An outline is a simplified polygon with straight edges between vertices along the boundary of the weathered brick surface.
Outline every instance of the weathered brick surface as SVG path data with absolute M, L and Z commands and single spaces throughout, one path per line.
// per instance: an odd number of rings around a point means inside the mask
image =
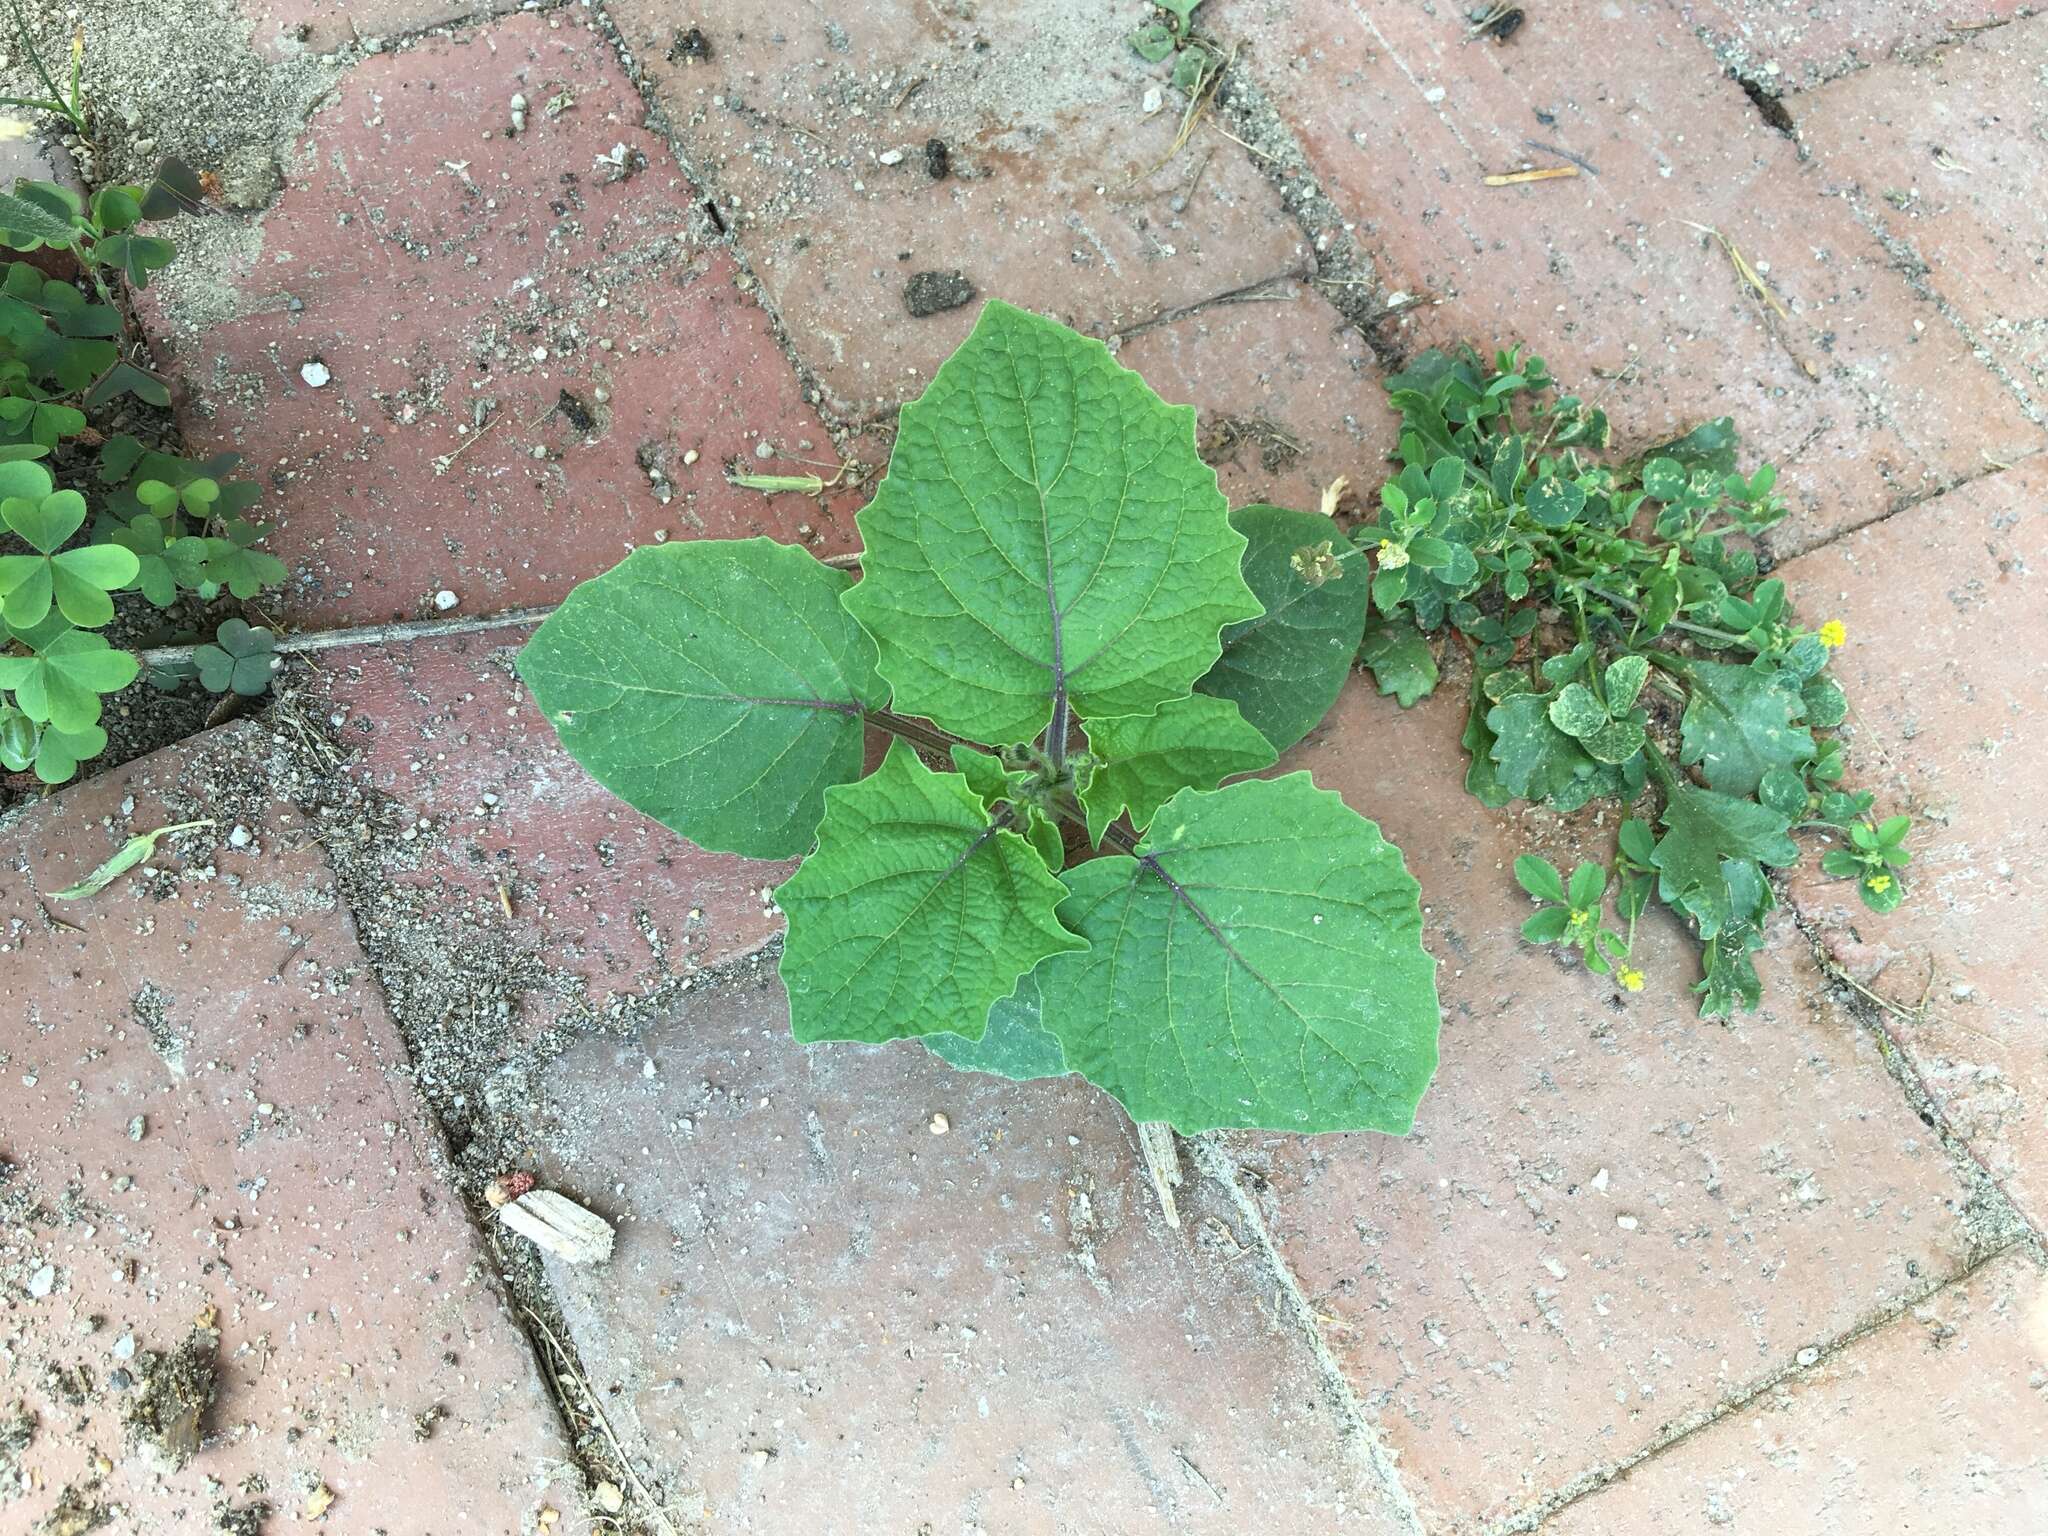
M 1204 13 L 1212 28 L 1251 39 L 1250 67 L 1300 137 L 1328 191 L 1353 219 L 1386 287 L 1431 297 L 1384 329 L 1388 345 L 1526 343 L 1549 359 L 1557 375 L 1602 398 L 1622 443 L 1649 447 L 1712 415 L 1733 414 L 1755 454 L 1776 459 L 1801 507 L 1779 537 L 1791 549 L 1981 468 L 1984 452 L 2010 457 L 2042 446 L 2043 432 L 1940 314 L 1893 266 L 1846 202 L 1822 198 L 1822 174 L 1762 118 L 1672 9 L 1662 5 L 1573 3 L 1536 9 L 1507 46 L 1467 41 L 1461 12 L 1336 0 L 1219 0 Z M 1530 140 L 1567 150 L 1598 170 L 1570 179 L 1488 188 L 1484 175 L 1567 161 Z M 1721 229 L 1771 285 L 1783 317 L 1746 286 L 1723 248 L 1692 224 Z
M 1179 127 L 1174 95 L 1147 117 L 1146 90 L 1165 83 L 1163 66 L 1144 65 L 1122 42 L 1133 15 L 1096 6 L 937 6 L 894 0 L 822 10 L 795 0 L 620 1 L 609 10 L 784 323 L 839 414 L 859 418 L 914 397 L 971 326 L 978 304 L 917 318 L 906 308 L 905 282 L 918 272 L 960 270 L 978 290 L 1102 334 L 1309 264 L 1304 238 L 1241 148 L 1207 134 L 1152 175 Z M 924 147 L 935 138 L 947 147 L 949 175 L 933 180 Z M 678 38 L 694 27 L 710 53 L 693 57 Z
M 1383 826 L 1419 878 L 1446 1011 L 1442 1065 L 1411 1136 L 1235 1137 L 1234 1146 L 1266 1174 L 1273 1230 L 1359 1396 L 1375 1405 L 1429 1530 L 1477 1530 L 1653 1443 L 1667 1424 L 1706 1409 L 1963 1263 L 1973 1247 L 1961 1187 L 1938 1142 L 1905 1105 L 1870 1044 L 1818 1000 L 1816 979 L 1789 924 L 1779 923 L 1764 961 L 1766 1010 L 1725 1024 L 1700 1020 L 1687 990 L 1698 969 L 1690 941 L 1659 919 L 1637 936 L 1647 989 L 1620 1002 L 1615 987 L 1517 941 L 1514 929 L 1529 909 L 1507 866 L 1537 838 L 1568 859 L 1575 833 L 1538 814 L 1518 826 L 1471 801 L 1460 786 L 1462 699 L 1443 694 L 1406 713 L 1358 680 L 1345 690 L 1327 726 L 1288 758 Z M 1593 857 L 1605 857 L 1612 826 L 1576 824 Z
M 950 1070 L 916 1047 L 796 1046 L 780 988 L 766 979 L 692 993 L 671 1021 L 633 1041 L 587 1040 L 557 1064 L 535 1138 L 545 1146 L 541 1174 L 621 1222 L 616 1256 L 603 1270 L 550 1269 L 575 1341 L 622 1430 L 656 1467 L 676 1509 L 721 1532 L 859 1536 L 872 1532 L 1392 1532 L 1369 1476 L 1347 1451 L 1301 1344 L 1271 1312 L 1273 1294 L 1232 1212 L 1189 1185 L 1181 1232 L 1165 1231 L 1122 1115 L 1074 1078 L 1020 1085 Z
M 1907 902 L 1887 916 L 1868 912 L 1851 884 L 1806 875 L 1793 881 L 1794 899 L 1850 973 L 1912 1015 L 1887 1018 L 1948 1115 L 2010 1187 L 2037 1227 L 2048 1215 L 2048 1008 L 2041 991 L 2042 955 L 2048 951 L 2048 816 L 2036 781 L 2044 754 L 2043 700 L 2048 697 L 2048 668 L 2036 635 L 2048 602 L 2048 465 L 2038 458 L 1911 509 L 1789 564 L 1782 573 L 1813 617 L 1840 616 L 1851 635 L 1834 666 L 1854 705 L 1852 757 L 1862 783 L 1879 794 L 1881 812 L 1909 808 L 1918 820 Z
M 1256 501 L 1314 509 L 1322 489 L 1341 474 L 1363 488 L 1377 484 L 1385 458 L 1397 445 L 1398 420 L 1386 405 L 1382 372 L 1364 341 L 1311 286 L 1291 283 L 1275 287 L 1273 299 L 1213 306 L 1137 333 L 1122 341 L 1117 356 L 1167 400 L 1197 405 L 1198 439 L 1233 507 Z
M 1852 198 L 1860 214 L 1880 229 L 1919 283 L 1943 300 L 2038 409 L 2048 408 L 2048 219 L 2040 195 L 2040 139 L 2014 126 L 2048 120 L 2048 16 L 1969 35 L 1969 41 L 1867 70 L 1791 102 L 1800 136 L 1816 160 L 1823 188 Z
M 264 513 L 278 525 L 269 545 L 296 569 L 273 611 L 310 626 L 425 614 L 445 589 L 471 614 L 551 601 L 659 534 L 737 536 L 763 532 L 845 548 L 845 536 L 807 499 L 767 497 L 726 484 L 726 463 L 804 469 L 789 460 L 836 458 L 757 306 L 738 290 L 731 256 L 695 233 L 695 195 L 657 138 L 641 127 L 642 106 L 599 36 L 569 13 L 513 16 L 483 29 L 361 62 L 309 127 L 302 170 L 265 218 L 247 269 L 224 275 L 210 311 L 188 299 L 155 319 L 193 393 L 184 416 L 197 448 L 237 448 L 267 485 Z M 528 131 L 505 137 L 513 94 L 529 99 Z M 617 144 L 637 170 L 620 182 L 598 161 Z M 301 366 L 319 360 L 333 380 L 308 388 Z M 661 470 L 673 499 L 663 502 L 646 466 Z M 567 92 L 574 104 L 550 118 L 545 107 Z
M 229 729 L 113 771 L 13 819 L 0 841 L 0 1313 L 6 1344 L 0 1415 L 20 1397 L 38 1423 L 19 1459 L 22 1488 L 0 1489 L 0 1529 L 27 1532 L 52 1512 L 66 1495 L 123 1512 L 114 1529 L 169 1533 L 211 1531 L 217 1505 L 268 1500 L 278 1529 L 323 1485 L 334 1494 L 330 1528 L 405 1533 L 529 1532 L 543 1507 L 569 1508 L 566 1449 L 520 1330 L 498 1295 L 466 1214 L 439 1172 L 438 1134 L 407 1080 L 406 1056 L 308 826 L 285 806 L 239 832 L 223 824 L 165 843 L 148 865 L 87 902 L 53 900 L 133 832 L 209 815 L 215 775 L 244 776 L 254 733 Z M 219 1378 L 199 1451 L 181 1471 L 164 1471 L 121 1428 L 146 1352 L 175 1348 L 203 1318 L 219 1330 Z
M 1777 0 L 1671 0 L 1677 10 L 1727 66 L 1773 92 L 1799 90 L 1903 56 L 1909 57 L 1970 36 L 1977 30 L 2034 10 L 2031 0 L 1971 0 L 1967 5 L 1945 0 Z
M 272 58 L 288 58 L 303 52 L 328 53 L 350 45 L 388 44 L 407 35 L 450 24 L 474 20 L 519 9 L 522 0 L 241 0 L 241 9 L 252 25 L 251 43 Z
M 1563 1536 L 1630 1536 L 1653 1530 L 1675 1536 L 1764 1531 L 1791 1536 L 1894 1536 L 1901 1532 L 1971 1532 L 1991 1536 L 2029 1536 L 2048 1526 L 2048 1410 L 2041 1387 L 2048 1376 L 2048 1292 L 2035 1265 L 2016 1255 L 1996 1262 L 1759 1398 L 1737 1414 L 1666 1451 L 1613 1486 L 1570 1507 L 1543 1528 Z
M 414 838 L 382 846 L 395 858 L 376 900 L 447 926 L 449 945 L 470 945 L 485 931 L 546 974 L 521 1005 L 538 1023 L 566 1005 L 600 1009 L 610 993 L 638 994 L 663 980 L 750 953 L 781 930 L 781 917 L 761 895 L 794 867 L 704 852 L 614 798 L 566 754 L 512 667 L 527 630 L 512 629 L 413 644 L 353 647 L 324 654 L 322 686 L 357 778 L 412 813 Z

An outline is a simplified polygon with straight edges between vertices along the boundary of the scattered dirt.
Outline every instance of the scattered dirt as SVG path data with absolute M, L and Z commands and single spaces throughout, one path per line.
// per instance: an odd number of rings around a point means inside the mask
M 21 1455 L 33 1441 L 37 1426 L 36 1417 L 18 1400 L 0 1412 L 0 1502 L 4 1502 L 20 1492 L 19 1468 Z
M 906 307 L 912 316 L 921 318 L 960 307 L 972 301 L 977 293 L 972 284 L 957 270 L 947 271 L 927 271 L 914 274 L 906 283 L 904 294 Z
M 138 1386 L 124 1409 L 123 1419 L 132 1446 L 170 1471 L 179 1469 L 197 1452 L 202 1441 L 204 1419 L 214 1400 L 220 1335 L 214 1328 L 195 1328 L 177 1348 L 166 1355 L 151 1351 L 139 1357 Z
M 114 1516 L 109 1506 L 95 1497 L 95 1486 L 67 1485 L 61 1492 L 57 1503 L 36 1527 L 36 1536 L 84 1536 L 107 1525 Z

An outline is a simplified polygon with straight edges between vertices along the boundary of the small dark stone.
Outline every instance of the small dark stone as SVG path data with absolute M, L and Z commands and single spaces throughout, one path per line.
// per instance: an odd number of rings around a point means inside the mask
M 927 271 L 914 274 L 905 285 L 904 296 L 907 309 L 913 317 L 924 317 L 953 309 L 969 303 L 975 296 L 975 289 L 960 271 Z
M 595 416 L 581 398 L 567 390 L 562 390 L 559 395 L 558 408 L 563 416 L 577 432 L 589 432 L 595 423 Z
M 950 152 L 945 142 L 935 137 L 928 140 L 924 148 L 926 168 L 931 180 L 944 180 L 950 172 Z
M 683 60 L 699 61 L 708 60 L 712 53 L 711 44 L 701 28 L 694 26 L 686 29 L 678 29 L 666 56 L 671 63 Z

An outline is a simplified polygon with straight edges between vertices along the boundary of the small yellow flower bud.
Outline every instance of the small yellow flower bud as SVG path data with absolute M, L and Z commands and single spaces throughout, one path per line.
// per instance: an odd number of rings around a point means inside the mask
M 1867 888 L 1874 894 L 1883 894 L 1889 890 L 1893 882 L 1891 875 L 1879 873 L 1869 876 L 1866 881 Z
M 1618 971 L 1618 979 L 1623 987 L 1630 992 L 1640 992 L 1643 988 L 1645 981 L 1644 973 L 1638 969 L 1630 967 Z
M 1847 635 L 1845 624 L 1841 620 L 1831 619 L 1822 624 L 1818 632 L 1818 637 L 1824 647 L 1831 649 L 1838 648 L 1845 644 Z

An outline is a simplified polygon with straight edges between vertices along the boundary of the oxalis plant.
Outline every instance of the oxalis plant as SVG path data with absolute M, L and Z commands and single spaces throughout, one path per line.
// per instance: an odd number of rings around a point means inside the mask
M 645 547 L 573 593 L 523 650 L 519 668 L 571 753 L 620 797 L 707 849 L 804 862 L 776 894 L 789 922 L 780 968 L 800 1041 L 919 1039 L 953 1065 L 1022 1077 L 1077 1071 L 1119 1099 L 1134 1118 L 1191 1133 L 1220 1126 L 1406 1132 L 1437 1060 L 1436 966 L 1422 946 L 1418 886 L 1376 826 L 1299 773 L 1253 779 L 1321 718 L 1347 678 L 1366 626 L 1369 583 L 1308 579 L 1334 528 L 1328 517 L 1262 505 L 1231 512 L 1195 447 L 1193 410 L 1166 405 L 1094 340 L 994 302 L 920 399 L 904 408 L 887 475 L 859 517 L 861 580 L 765 538 Z M 870 730 L 893 739 L 864 778 Z
M 1402 423 L 1399 476 L 1382 487 L 1378 515 L 1354 529 L 1347 556 L 1371 555 L 1374 616 L 1360 656 L 1406 707 L 1435 687 L 1439 668 L 1428 636 L 1451 631 L 1471 653 L 1467 788 L 1490 808 L 1524 800 L 1569 813 L 1601 798 L 1627 806 L 1611 865 L 1585 860 L 1568 877 L 1538 856 L 1517 859 L 1516 878 L 1541 907 L 1522 927 L 1525 939 L 1578 951 L 1587 967 L 1637 991 L 1645 978 L 1633 961 L 1636 924 L 1654 897 L 1691 925 L 1703 945 L 1702 1012 L 1711 1017 L 1758 1006 L 1761 986 L 1751 958 L 1776 897 L 1766 871 L 1798 860 L 1797 830 L 1831 835 L 1822 870 L 1857 882 L 1864 903 L 1883 913 L 1903 900 L 1910 817 L 1871 818 L 1872 795 L 1843 789 L 1843 744 L 1825 733 L 1845 721 L 1849 704 L 1826 668 L 1847 633 L 1838 619 L 1807 630 L 1793 620 L 1783 582 L 1762 576 L 1752 541 L 1785 515 L 1772 466 L 1739 473 L 1733 422 L 1721 417 L 1638 459 L 1610 462 L 1608 422 L 1597 406 L 1558 391 L 1540 357 L 1429 351 L 1387 384 Z

